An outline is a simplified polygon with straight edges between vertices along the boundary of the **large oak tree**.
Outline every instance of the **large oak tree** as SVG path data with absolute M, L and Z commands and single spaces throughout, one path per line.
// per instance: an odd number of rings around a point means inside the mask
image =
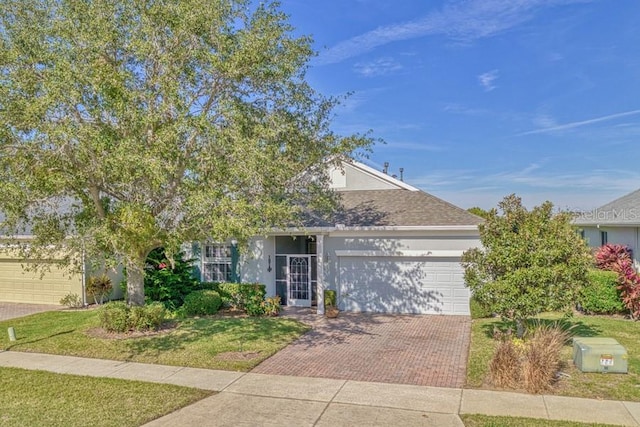
M 33 253 L 50 250 L 110 257 L 127 267 L 129 302 L 144 304 L 143 271 L 146 255 L 157 246 L 173 250 L 182 242 L 207 238 L 223 241 L 232 237 L 242 241 L 275 226 L 291 225 L 302 204 L 328 200 L 322 162 L 370 145 L 369 137 L 357 135 L 339 137 L 329 127 L 336 100 L 315 92 L 304 79 L 308 62 L 313 55 L 310 38 L 297 36 L 276 3 L 236 0 L 5 0 L 0 5 L 0 211 L 5 215 L 0 234 L 17 234 L 29 227 L 35 238 L 27 249 Z

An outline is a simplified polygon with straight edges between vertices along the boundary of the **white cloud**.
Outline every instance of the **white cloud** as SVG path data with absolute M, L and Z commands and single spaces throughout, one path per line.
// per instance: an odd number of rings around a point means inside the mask
M 623 117 L 640 114 L 640 109 L 625 112 L 607 115 L 586 120 L 567 123 L 559 125 L 551 125 L 551 126 L 538 129 L 517 134 L 517 136 L 521 136 L 534 134 L 547 133 L 572 129 L 592 124 L 611 120 Z M 555 123 L 553 120 L 550 124 Z
M 357 63 L 353 66 L 356 72 L 366 77 L 371 77 L 391 74 L 400 70 L 403 68 L 401 64 L 389 57 L 384 57 L 376 60 L 364 63 Z
M 478 170 L 438 170 L 416 177 L 409 171 L 405 172 L 405 179 L 408 183 L 462 207 L 480 206 L 485 209 L 493 207 L 506 195 L 514 193 L 523 198 L 523 202 L 530 207 L 537 205 L 547 200 L 553 202 L 556 207 L 562 209 L 592 209 L 637 189 L 640 181 L 640 172 L 625 172 L 615 169 L 592 170 L 581 172 L 565 172 L 547 171 L 539 163 L 533 163 L 520 170 L 504 171 L 486 174 Z
M 497 86 L 494 84 L 495 80 L 499 77 L 499 71 L 496 69 L 489 71 L 479 75 L 477 77 L 479 83 L 484 89 L 487 92 L 494 90 Z
M 470 41 L 495 35 L 532 19 L 538 9 L 576 3 L 582 3 L 589 0 L 456 0 L 450 2 L 440 10 L 434 11 L 419 19 L 407 22 L 383 26 L 341 42 L 321 53 L 316 62 L 320 64 L 336 63 L 372 50 L 378 47 L 392 42 L 411 39 L 431 35 L 442 35 L 459 41 Z

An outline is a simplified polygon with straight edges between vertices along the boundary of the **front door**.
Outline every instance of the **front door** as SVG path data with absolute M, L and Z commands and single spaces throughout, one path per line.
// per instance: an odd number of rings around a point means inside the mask
M 289 306 L 310 307 L 312 298 L 311 285 L 311 257 L 308 255 L 291 255 L 287 257 L 287 303 Z

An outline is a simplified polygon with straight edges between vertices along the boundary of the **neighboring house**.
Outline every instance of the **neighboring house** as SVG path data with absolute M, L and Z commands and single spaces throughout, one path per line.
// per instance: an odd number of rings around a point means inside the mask
M 598 247 L 607 243 L 626 245 L 632 249 L 636 268 L 640 266 L 639 246 L 640 234 L 640 189 L 639 189 L 591 211 L 580 213 L 573 222 L 579 229 L 582 236 L 591 247 Z
M 343 208 L 334 214 L 331 220 L 312 219 L 301 229 L 287 229 L 253 239 L 246 254 L 236 263 L 236 252 L 233 246 L 210 243 L 195 244 L 190 248 L 188 256 L 197 259 L 197 269 L 202 281 L 222 281 L 237 278 L 244 282 L 266 283 L 267 295 L 279 295 L 283 303 L 290 306 L 317 306 L 319 314 L 323 312 L 323 289 L 336 289 L 339 308 L 343 310 L 391 313 L 449 314 L 469 315 L 469 291 L 464 282 L 460 259 L 464 250 L 481 246 L 478 227 L 482 219 L 390 176 L 355 161 L 351 161 L 330 170 L 331 187 L 340 194 Z
M 45 261 L 38 259 L 23 259 L 15 248 L 16 241 L 3 238 L 0 231 L 0 302 L 7 302 L 46 304 L 59 304 L 61 299 L 70 294 L 76 294 L 82 303 L 93 303 L 93 298 L 86 295 L 85 288 L 86 282 L 92 275 L 101 274 L 103 271 L 93 271 L 87 260 L 82 260 L 83 269 L 82 273 L 69 273 L 66 268 L 62 267 L 62 259 L 51 258 Z M 119 284 L 123 277 L 121 272 L 111 272 L 107 273 L 112 278 L 113 288 L 112 297 L 117 298 L 122 296 Z M 20 243 L 27 243 L 33 238 L 28 228 L 24 233 L 16 238 Z M 0 224 L 3 217 L 0 213 Z M 37 263 L 39 269 L 34 268 Z

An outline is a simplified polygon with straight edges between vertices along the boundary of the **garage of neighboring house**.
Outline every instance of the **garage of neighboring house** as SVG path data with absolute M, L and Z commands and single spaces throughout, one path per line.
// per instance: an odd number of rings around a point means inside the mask
M 5 251 L 0 253 L 0 301 L 10 302 L 46 304 L 59 304 L 61 299 L 71 293 L 76 293 L 81 299 L 83 288 L 82 277 L 79 273 L 71 275 L 59 266 L 59 260 L 48 260 L 43 264 L 47 267 L 38 271 L 33 271 L 33 260 L 22 260 Z

